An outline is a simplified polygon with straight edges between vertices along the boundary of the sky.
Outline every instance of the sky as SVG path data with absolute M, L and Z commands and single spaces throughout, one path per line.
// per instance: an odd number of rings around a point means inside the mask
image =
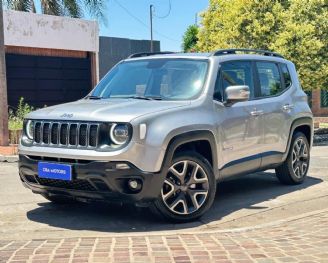
M 205 10 L 208 5 L 208 0 L 171 0 L 171 10 L 169 14 L 166 18 L 158 18 L 158 17 L 167 15 L 169 11 L 169 0 L 109 0 L 107 6 L 106 12 L 107 16 L 107 25 L 100 24 L 100 35 L 105 36 L 118 37 L 136 39 L 150 39 L 149 18 L 149 8 L 150 4 L 153 4 L 155 9 L 155 16 L 153 21 L 154 33 L 154 39 L 161 41 L 161 51 L 177 51 L 181 50 L 182 37 L 185 31 L 188 26 L 195 23 L 195 15 Z M 124 10 L 125 7 L 128 11 Z M 200 18 L 198 18 L 199 23 Z
M 196 15 L 208 8 L 209 0 L 105 0 L 106 4 L 105 16 L 107 20 L 106 24 L 100 22 L 100 36 L 105 36 L 126 38 L 135 39 L 150 39 L 150 17 L 149 12 L 151 3 L 154 7 L 153 32 L 154 40 L 159 40 L 161 43 L 161 51 L 181 51 L 182 37 L 188 26 L 195 23 L 195 19 Z M 35 1 L 37 12 L 41 11 L 40 1 Z M 86 12 L 85 19 L 93 20 Z M 198 16 L 198 24 L 200 21 L 199 14 Z

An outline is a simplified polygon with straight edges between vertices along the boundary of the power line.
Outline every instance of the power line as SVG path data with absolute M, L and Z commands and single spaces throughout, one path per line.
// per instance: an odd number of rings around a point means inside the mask
M 155 10 L 155 14 L 154 15 L 156 18 L 163 19 L 169 16 L 171 12 L 171 0 L 167 0 L 169 1 L 169 9 L 167 14 L 163 16 L 157 16 L 156 13 L 156 8 Z
M 133 18 L 144 26 L 148 28 L 150 27 L 140 19 L 130 12 L 129 10 L 116 0 L 114 0 L 116 4 L 120 6 L 123 10 Z
M 139 18 L 136 16 L 131 12 L 117 0 L 114 0 L 115 3 L 119 6 L 129 15 L 137 21 L 142 25 L 148 29 L 150 29 L 149 25 L 148 25 Z M 171 41 L 176 42 L 178 41 L 176 40 L 171 38 L 161 33 L 156 30 L 154 30 L 155 33 Z

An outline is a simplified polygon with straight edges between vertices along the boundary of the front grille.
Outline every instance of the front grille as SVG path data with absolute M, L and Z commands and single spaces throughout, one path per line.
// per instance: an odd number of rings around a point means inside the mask
M 62 180 L 50 179 L 41 178 L 37 177 L 36 179 L 39 184 L 45 186 L 60 188 L 75 190 L 91 191 L 95 191 L 98 190 L 91 185 L 87 180 L 80 180 L 66 181 Z
M 87 126 L 86 124 L 82 124 L 80 127 L 79 138 L 79 145 L 84 146 L 86 146 L 87 142 Z
M 39 122 L 37 122 L 34 127 L 34 139 L 36 143 L 41 143 L 41 123 Z
M 71 123 L 67 122 L 47 121 L 36 121 L 34 125 L 34 143 L 39 144 L 53 146 L 65 146 L 69 147 L 96 148 L 98 145 L 99 128 L 100 124 L 96 123 Z
M 43 143 L 48 144 L 49 144 L 50 140 L 49 141 L 50 137 L 50 123 L 44 123 L 43 128 L 43 133 L 42 131 L 43 137 Z
M 111 189 L 109 187 L 103 180 L 99 179 L 91 179 L 92 183 L 91 184 L 88 180 L 76 179 L 72 181 L 68 181 L 60 180 L 55 179 L 41 178 L 37 176 L 29 175 L 24 175 L 25 180 L 29 182 L 30 183 L 45 186 L 64 189 L 72 190 L 89 191 L 93 192 L 96 191 L 107 192 L 111 192 Z
M 57 123 L 53 123 L 51 130 L 51 143 L 54 144 L 58 144 L 58 140 L 59 136 L 58 132 L 59 130 L 59 124 Z

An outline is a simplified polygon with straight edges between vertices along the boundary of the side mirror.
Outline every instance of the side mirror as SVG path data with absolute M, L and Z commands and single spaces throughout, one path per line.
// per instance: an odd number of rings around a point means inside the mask
M 243 85 L 238 85 L 236 86 L 228 86 L 225 90 L 226 100 L 225 104 L 226 106 L 230 106 L 238 102 L 248 101 L 250 97 L 250 93 L 249 86 Z

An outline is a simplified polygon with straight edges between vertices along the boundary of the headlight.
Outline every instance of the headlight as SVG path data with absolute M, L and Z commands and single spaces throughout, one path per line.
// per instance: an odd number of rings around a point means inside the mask
M 129 139 L 130 134 L 129 133 L 129 129 L 128 125 L 124 124 L 113 124 L 110 130 L 110 138 L 112 142 L 118 145 L 121 145 L 127 142 Z
M 26 126 L 25 131 L 28 138 L 28 139 L 33 140 L 34 136 L 34 125 L 33 121 L 29 120 L 28 120 L 26 124 Z

